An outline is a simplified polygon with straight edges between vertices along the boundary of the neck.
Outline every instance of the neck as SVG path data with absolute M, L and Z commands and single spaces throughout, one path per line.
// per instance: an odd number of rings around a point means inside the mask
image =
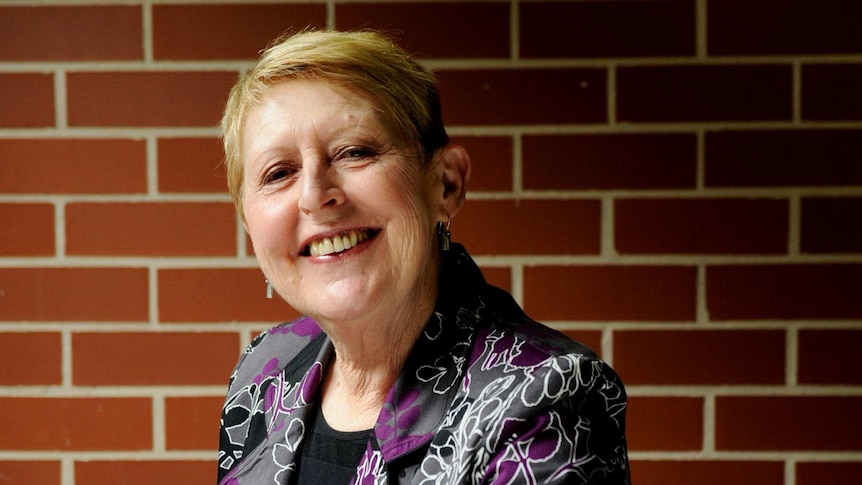
M 410 353 L 433 312 L 436 304 L 440 263 L 439 258 L 429 258 L 414 286 L 406 291 L 393 290 L 389 298 L 372 305 L 372 310 L 348 321 L 317 320 L 332 340 L 335 350 L 334 364 L 328 366 L 321 391 L 321 405 L 324 416 L 331 427 L 337 430 L 348 431 L 367 429 L 374 425 L 387 395 L 401 371 Z
M 413 301 L 403 306 L 407 308 L 385 319 L 375 316 L 359 322 L 339 322 L 336 326 L 330 322 L 325 327 L 335 347 L 335 362 L 328 367 L 322 389 L 322 410 L 328 424 L 334 429 L 342 431 L 356 431 L 373 427 L 387 395 L 401 371 L 413 347 L 433 312 L 436 295 L 432 294 L 420 301 Z
M 342 431 L 352 431 L 368 429 L 373 427 L 387 395 L 401 371 L 413 345 L 424 327 L 424 322 L 420 325 L 413 323 L 391 337 L 372 342 L 368 339 L 362 339 L 370 345 L 347 344 L 333 339 L 335 347 L 335 360 L 327 369 L 322 388 L 322 411 L 329 425 L 334 429 Z

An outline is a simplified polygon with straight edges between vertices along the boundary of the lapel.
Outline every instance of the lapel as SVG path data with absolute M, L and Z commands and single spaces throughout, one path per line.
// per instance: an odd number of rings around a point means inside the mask
M 427 445 L 441 426 L 452 402 L 462 386 L 477 326 L 482 317 L 484 306 L 479 294 L 485 282 L 478 268 L 460 244 L 453 244 L 451 250 L 444 254 L 437 305 L 403 369 L 387 396 L 373 431 L 373 439 L 359 467 L 359 481 L 385 473 L 382 463 L 389 464 Z M 225 485 L 266 483 L 289 483 L 296 471 L 297 456 L 313 413 L 322 379 L 334 356 L 334 347 L 326 334 L 320 333 L 281 371 L 264 392 L 264 404 L 267 435 L 259 446 L 249 452 L 221 483 Z
M 266 389 L 263 397 L 266 423 L 266 436 L 262 442 L 250 452 L 221 482 L 225 485 L 242 484 L 271 483 L 274 476 L 276 483 L 290 483 L 291 476 L 295 471 L 296 456 L 300 449 L 300 444 L 306 432 L 306 423 L 310 421 L 325 366 L 333 357 L 334 349 L 327 336 L 321 332 L 275 377 Z
M 404 368 L 387 396 L 375 427 L 373 435 L 384 462 L 390 464 L 399 458 L 427 445 L 439 428 L 463 382 L 476 328 L 484 306 L 479 296 L 479 290 L 485 282 L 478 268 L 460 244 L 452 244 L 452 249 L 445 253 L 436 308 L 415 346 Z M 371 448 L 364 459 L 373 459 Z

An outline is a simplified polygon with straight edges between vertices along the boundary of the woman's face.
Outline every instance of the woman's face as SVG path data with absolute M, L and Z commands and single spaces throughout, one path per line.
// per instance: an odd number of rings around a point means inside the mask
M 272 86 L 248 115 L 243 132 L 242 156 L 244 173 L 243 204 L 246 226 L 262 269 L 279 294 L 298 311 L 325 321 L 347 321 L 374 316 L 391 317 L 394 310 L 435 296 L 437 253 L 434 234 L 435 221 L 445 218 L 434 194 L 444 191 L 435 170 L 412 158 L 408 150 L 395 141 L 367 96 L 323 82 L 289 80 Z

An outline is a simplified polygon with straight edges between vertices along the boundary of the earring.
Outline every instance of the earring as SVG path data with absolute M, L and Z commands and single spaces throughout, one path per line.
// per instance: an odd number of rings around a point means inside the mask
M 266 298 L 268 299 L 272 299 L 273 297 L 273 289 L 271 284 L 267 278 L 266 283 Z
M 445 224 L 441 221 L 437 221 L 437 230 L 438 242 L 439 246 L 442 251 L 449 251 L 451 242 L 450 231 L 449 229 L 452 222 L 448 221 Z

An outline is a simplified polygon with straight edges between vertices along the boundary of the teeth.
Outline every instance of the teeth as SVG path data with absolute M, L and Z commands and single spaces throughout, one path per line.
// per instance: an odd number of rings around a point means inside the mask
M 365 241 L 368 237 L 367 231 L 363 230 L 352 230 L 348 232 L 331 238 L 324 238 L 309 244 L 309 252 L 311 256 L 323 256 L 335 253 L 339 253 L 354 247 L 359 243 Z

